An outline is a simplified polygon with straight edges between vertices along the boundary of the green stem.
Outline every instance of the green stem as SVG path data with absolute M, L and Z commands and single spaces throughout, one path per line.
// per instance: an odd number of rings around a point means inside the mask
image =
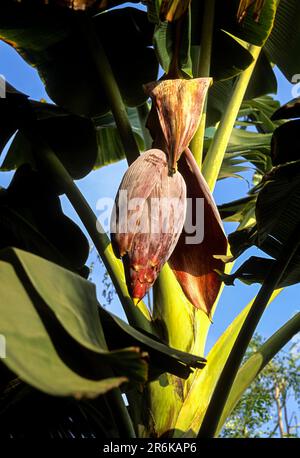
M 199 57 L 195 52 L 194 57 L 195 62 L 194 67 L 194 77 L 209 77 L 210 75 L 211 58 L 213 38 L 215 7 L 215 0 L 205 0 L 200 46 L 199 45 L 200 53 Z M 206 123 L 207 99 L 206 98 L 200 123 L 198 128 L 193 138 L 190 146 L 197 163 L 201 170 L 202 162 L 204 138 Z
M 247 88 L 258 58 L 260 54 L 261 48 L 250 44 L 249 49 L 254 59 L 252 63 L 238 78 L 235 84 L 232 96 L 228 105 L 221 119 L 219 126 L 204 160 L 202 172 L 212 192 L 213 191 L 219 174 L 224 157 L 235 122 Z
M 230 392 L 246 350 L 264 311 L 271 297 L 273 292 L 277 287 L 284 274 L 300 245 L 300 241 L 299 234 L 300 226 L 298 225 L 283 248 L 281 254 L 269 272 L 261 288 L 258 293 L 238 335 L 217 383 L 203 420 L 198 437 L 203 438 L 214 437 Z
M 257 376 L 272 359 L 300 330 L 300 313 L 297 313 L 263 344 L 245 363 L 240 369 L 234 382 L 227 402 L 220 421 L 218 425 L 217 434 L 218 434 L 227 419 L 239 401 L 243 394 Z
M 118 405 L 118 410 L 117 414 L 113 415 L 114 420 L 119 430 L 120 438 L 128 439 L 131 438 L 136 438 L 134 427 L 130 416 L 128 412 L 127 408 L 124 403 L 120 389 L 114 389 L 106 393 L 106 397 L 109 403 L 113 405 Z
M 88 51 L 94 63 L 99 82 L 102 86 L 109 101 L 111 110 L 113 114 L 124 148 L 129 165 L 139 156 L 139 149 L 134 136 L 128 117 L 126 109 L 120 91 L 104 49 L 95 30 L 93 22 L 90 18 L 86 17 L 80 24 L 79 27 L 83 38 L 86 42 Z
M 146 149 L 150 149 L 153 141 L 148 129 L 146 128 L 146 124 L 150 110 L 147 102 L 146 102 L 142 105 L 137 107 L 137 110 L 140 123 L 142 131 Z
M 150 317 L 148 310 L 144 303 L 139 303 L 140 310 L 133 303 L 128 293 L 121 262 L 115 258 L 109 239 L 89 205 L 75 184 L 73 180 L 61 162 L 53 151 L 42 139 L 38 138 L 36 131 L 33 127 L 27 127 L 23 132 L 36 147 L 35 152 L 38 164 L 45 173 L 50 175 L 54 181 L 58 183 L 65 193 L 76 211 L 89 234 L 98 252 L 102 259 L 115 287 L 128 319 L 129 323 L 136 326 L 151 332 Z

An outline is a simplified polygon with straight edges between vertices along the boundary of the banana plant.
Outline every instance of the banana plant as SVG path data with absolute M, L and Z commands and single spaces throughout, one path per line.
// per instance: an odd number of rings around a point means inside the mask
M 299 312 L 243 363 L 247 347 L 265 310 L 283 289 L 300 281 L 299 211 L 300 184 L 298 123 L 300 116 L 299 99 L 283 107 L 269 95 L 278 91 L 273 68 L 276 64 L 289 80 L 299 65 L 299 9 L 297 0 L 230 1 L 212 0 L 147 0 L 147 7 L 124 7 L 122 0 L 68 2 L 59 0 L 33 2 L 5 0 L 0 4 L 0 37 L 37 70 L 53 103 L 33 100 L 7 83 L 5 98 L 1 98 L 0 150 L 11 140 L 0 170 L 16 170 L 10 185 L 0 189 L 0 296 L 1 318 L 0 332 L 6 339 L 7 356 L 0 361 L 1 383 L 0 419 L 5 421 L 4 435 L 23 436 L 39 431 L 51 437 L 67 437 L 83 430 L 92 436 L 176 438 L 216 437 L 242 395 L 267 364 L 300 329 Z M 106 234 L 74 180 L 126 157 L 129 167 L 120 184 L 111 221 L 111 238 Z M 261 283 L 260 290 L 206 354 L 205 344 L 223 289 L 238 279 L 248 284 Z M 127 318 L 126 322 L 100 306 L 86 265 L 91 241 L 105 265 Z M 253 185 L 246 197 L 217 207 L 212 194 L 218 179 L 239 178 L 244 170 L 254 170 Z M 90 239 L 62 211 L 59 196 L 65 194 L 77 213 Z M 251 246 L 256 246 L 269 257 L 251 257 L 234 272 L 234 261 Z M 223 225 L 227 221 L 238 223 L 237 229 L 227 237 Z M 35 421 L 25 417 L 30 404 Z M 203 234 L 194 234 L 200 223 Z

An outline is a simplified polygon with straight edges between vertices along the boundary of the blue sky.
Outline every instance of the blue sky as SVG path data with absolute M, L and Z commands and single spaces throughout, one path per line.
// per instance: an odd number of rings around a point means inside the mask
M 4 43 L 0 41 L 0 73 L 14 86 L 34 99 L 44 98 L 49 100 L 42 83 L 35 69 L 31 68 L 13 49 Z M 258 291 L 258 285 L 247 286 L 237 281 L 235 287 L 225 287 L 219 306 L 214 318 L 214 323 L 211 327 L 207 347 L 211 346 L 239 312 Z M 114 197 L 121 179 L 127 167 L 126 162 L 122 161 L 116 164 L 98 170 L 91 173 L 85 178 L 76 182 L 95 212 L 97 200 L 102 197 Z M 284 291 L 272 304 L 265 313 L 258 329 L 263 336 L 267 338 L 300 309 L 299 302 L 299 286 L 293 286 Z M 214 195 L 217 203 L 223 203 L 245 195 L 248 189 L 248 185 L 246 181 L 234 179 L 229 179 L 218 183 Z M 283 104 L 292 98 L 291 85 L 276 69 L 278 80 L 278 92 L 277 97 Z M 94 271 L 93 280 L 97 285 L 99 297 L 103 288 L 101 282 L 103 271 L 98 264 Z M 65 198 L 62 198 L 64 211 L 82 227 L 76 214 Z M 13 173 L 8 172 L 0 172 L 0 186 L 7 187 Z M 123 315 L 117 301 L 115 299 L 110 310 Z M 257 251 L 253 248 L 238 260 L 237 266 L 249 256 Z M 96 257 L 92 254 L 91 261 Z

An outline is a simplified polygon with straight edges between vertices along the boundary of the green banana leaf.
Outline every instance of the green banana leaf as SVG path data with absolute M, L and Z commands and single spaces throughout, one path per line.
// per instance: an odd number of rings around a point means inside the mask
M 6 287 L 5 296 L 9 302 L 15 301 L 17 309 L 13 322 L 18 321 L 18 329 L 25 324 L 31 315 L 33 322 L 32 326 L 40 328 L 39 334 L 31 333 L 37 338 L 41 338 L 41 342 L 52 341 L 56 352 L 55 360 L 60 360 L 60 366 L 65 367 L 82 377 L 92 380 L 98 380 L 114 374 L 140 382 L 146 381 L 147 375 L 147 366 L 144 355 L 135 347 L 109 352 L 106 343 L 98 312 L 98 306 L 94 285 L 75 274 L 37 256 L 18 249 L 10 248 L 0 251 L 4 275 L 7 270 L 15 272 L 13 283 L 1 282 L 2 288 Z M 23 364 L 19 364 L 22 352 L 16 353 L 15 349 L 21 345 L 24 338 L 29 335 L 26 326 L 20 336 L 15 334 L 7 317 L 7 327 L 2 324 L 1 333 L 6 336 L 10 333 L 10 345 L 11 357 L 7 357 L 4 362 L 16 373 L 28 383 L 40 389 L 45 388 L 46 379 L 52 380 L 50 361 L 49 366 L 50 374 L 43 370 L 38 376 L 40 369 L 36 353 L 32 354 L 36 366 L 34 370 L 29 364 L 25 380 Z M 14 292 L 17 288 L 20 292 L 19 300 L 14 299 Z M 27 362 L 27 357 L 31 358 L 31 350 L 28 346 L 26 357 L 22 356 Z M 40 358 L 48 359 L 46 354 L 41 353 Z M 37 386 L 37 380 L 41 378 L 41 387 Z M 23 309 L 28 316 L 24 319 L 22 313 Z M 11 315 L 11 311 L 7 308 L 6 315 Z M 28 339 L 31 346 L 35 339 Z M 32 382 L 29 377 L 32 371 Z M 45 326 L 45 332 L 40 331 Z M 70 389 L 66 383 L 66 390 Z M 24 296 L 22 301 L 21 291 Z
M 265 1 L 264 7 L 258 24 L 251 14 L 247 14 L 242 24 L 237 23 L 238 0 L 225 1 L 217 1 L 215 11 L 213 44 L 211 64 L 211 76 L 216 80 L 230 78 L 238 74 L 250 65 L 253 59 L 246 47 L 241 44 L 240 40 L 260 46 L 266 41 L 273 26 L 276 2 L 272 0 Z M 154 0 L 147 3 L 149 20 L 155 24 L 154 43 L 159 62 L 166 73 L 169 71 L 174 52 L 178 52 L 180 70 L 189 76 L 192 76 L 192 64 L 190 58 L 190 46 L 199 47 L 204 13 L 203 2 L 191 1 L 191 13 L 184 15 L 180 49 L 176 49 L 175 31 L 176 25 L 171 21 L 167 21 L 161 14 L 162 1 Z M 276 85 L 276 81 L 268 60 L 264 55 L 261 59 L 260 71 L 256 79 L 261 81 L 261 85 L 267 84 L 267 92 L 271 83 Z M 188 0 L 182 7 L 181 15 L 188 7 Z
M 244 100 L 242 104 L 241 108 L 239 112 L 239 117 L 245 117 L 253 121 L 256 121 L 257 126 L 259 122 L 262 123 L 265 119 L 268 125 L 269 125 L 272 119 L 273 112 L 280 106 L 280 102 L 276 100 L 271 96 L 266 95 L 249 100 Z M 258 117 L 263 115 L 263 121 Z
M 2 259 L 8 259 L 23 275 L 30 283 L 36 294 L 41 300 L 40 309 L 52 316 L 53 327 L 58 329 L 57 334 L 62 336 L 58 344 L 64 346 L 64 338 L 69 346 L 73 346 L 78 358 L 88 354 L 89 361 L 94 363 L 96 373 L 100 360 L 104 364 L 111 365 L 116 373 L 131 377 L 141 382 L 145 380 L 147 374 L 143 355 L 149 352 L 150 362 L 155 376 L 163 372 L 170 372 L 186 379 L 191 372 L 191 368 L 202 368 L 205 364 L 205 360 L 201 357 L 182 352 L 166 346 L 154 336 L 133 328 L 118 318 L 99 307 L 96 297 L 95 288 L 93 284 L 71 272 L 43 259 L 21 250 L 7 249 L 1 251 Z M 75 357 L 68 351 L 66 355 L 68 364 L 80 369 Z M 81 370 L 86 370 L 90 375 L 91 367 L 81 358 Z M 118 350 L 129 346 L 129 350 Z M 107 342 L 111 352 L 107 352 Z M 106 342 L 105 332 L 108 336 Z M 61 326 L 64 331 L 59 331 Z
M 300 162 L 294 162 L 289 164 L 277 167 L 270 175 L 269 179 L 265 184 L 258 196 L 256 208 L 256 214 L 258 234 L 258 242 L 259 246 L 270 236 L 282 244 L 286 241 L 292 231 L 299 222 L 300 188 Z
M 262 51 L 251 78 L 248 92 L 246 92 L 244 101 L 241 108 L 241 116 L 242 114 L 242 109 L 250 105 L 253 98 L 263 102 L 269 106 L 271 110 L 279 106 L 278 101 L 276 107 L 271 108 L 273 103 L 271 98 L 267 99 L 265 94 L 275 94 L 277 91 L 277 81 L 273 70 L 268 60 L 265 55 L 264 51 Z M 214 126 L 220 119 L 230 99 L 236 78 L 230 78 L 230 79 L 215 81 L 208 94 L 208 99 L 207 126 Z M 264 104 L 259 107 L 260 110 L 265 108 Z
M 254 207 L 256 199 L 256 195 L 250 195 L 232 202 L 226 203 L 218 206 L 219 213 L 223 221 L 230 222 L 237 222 L 241 223 L 245 217 L 245 216 L 253 207 L 253 215 L 254 213 Z M 242 231 L 237 231 L 240 232 Z
M 70 9 L 47 5 L 33 5 L 5 0 L 0 4 L 0 38 L 14 46 L 28 63 L 36 67 L 45 85 L 46 90 L 49 96 L 53 101 L 73 114 L 92 116 L 108 113 L 109 109 L 109 104 L 103 88 L 99 82 L 96 69 L 80 33 L 80 25 L 85 18 L 82 12 L 74 11 Z M 95 30 L 106 52 L 125 103 L 129 106 L 138 106 L 146 101 L 147 97 L 143 90 L 143 84 L 157 79 L 158 65 L 152 45 L 153 26 L 148 22 L 146 13 L 135 8 L 123 8 L 96 15 L 91 19 L 94 23 Z
M 98 149 L 96 161 L 94 165 L 94 169 L 102 167 L 126 158 L 126 153 L 113 117 L 111 113 L 105 115 L 100 117 L 94 118 L 94 122 L 96 127 L 96 132 Z M 145 151 L 145 145 L 141 126 L 136 108 L 127 107 L 127 112 L 128 118 L 130 123 L 138 146 L 140 151 Z
M 216 0 L 214 28 L 220 30 L 224 30 L 234 36 L 245 42 L 250 43 L 254 45 L 261 46 L 265 43 L 271 31 L 273 26 L 276 8 L 276 1 L 272 0 L 266 0 L 258 23 L 250 12 L 247 14 L 243 22 L 239 23 L 237 19 L 237 13 L 239 5 L 239 0 Z M 199 28 L 201 29 L 204 3 L 196 0 L 192 0 L 192 15 L 197 21 L 198 26 L 194 31 L 195 36 L 193 38 L 194 41 L 202 35 L 198 33 Z
M 125 151 L 121 141 L 119 133 L 111 113 L 97 117 L 92 121 L 80 116 L 70 115 L 61 108 L 55 105 L 30 100 L 28 109 L 32 109 L 38 121 L 38 130 L 53 148 L 73 178 L 78 179 L 87 175 L 90 171 L 115 162 L 125 158 Z M 33 157 L 33 146 L 20 130 L 18 131 L 11 144 L 0 169 L 6 171 L 14 170 L 24 163 L 36 164 Z M 0 111 L 7 124 L 7 129 L 1 129 L 0 138 L 0 154 L 9 139 L 20 125 L 20 118 L 27 112 L 19 113 L 19 107 L 14 104 L 15 99 L 9 98 L 0 100 Z M 145 148 L 142 132 L 136 108 L 128 108 L 127 113 L 140 151 Z M 7 122 L 11 116 L 15 118 L 13 122 Z
M 165 73 L 169 72 L 174 53 L 174 46 L 176 46 L 174 40 L 174 24 L 167 21 L 159 21 L 155 26 L 153 37 L 153 41 L 157 57 Z M 179 56 L 179 70 L 187 76 L 192 78 L 192 63 L 190 55 L 190 51 L 191 41 L 190 42 L 191 26 L 190 15 L 186 15 L 183 20 L 182 31 L 180 46 L 178 50 Z
M 138 346 L 143 350 L 150 354 L 150 366 L 152 365 L 156 368 L 156 372 L 162 373 L 167 371 L 172 374 L 186 379 L 192 371 L 192 368 L 204 368 L 206 361 L 204 358 L 178 350 L 175 348 L 166 345 L 157 337 L 142 330 L 139 330 L 129 325 L 118 317 L 106 311 L 103 307 L 99 307 L 99 313 L 109 349 L 115 349 L 126 346 Z
M 300 116 L 300 97 L 293 99 L 279 108 L 275 111 L 272 116 L 272 120 L 279 120 L 284 119 L 299 118 Z
M 263 283 L 267 274 L 274 264 L 276 260 L 254 256 L 252 256 L 244 262 L 233 274 L 228 275 L 221 273 L 219 274 L 226 285 L 233 285 L 235 280 L 238 279 L 244 283 L 249 285 L 255 283 Z M 280 281 L 278 287 L 282 288 L 296 284 L 300 282 L 300 257 L 298 253 L 295 259 L 291 261 L 290 265 Z M 277 250 L 278 254 L 279 254 L 281 246 Z
M 88 241 L 79 227 L 63 213 L 60 201 L 52 183 L 40 173 L 31 169 L 28 164 L 23 164 L 15 173 L 7 189 L 1 191 L 0 200 L 0 213 L 1 237 L 0 248 L 11 246 L 20 248 L 44 257 L 75 272 L 80 273 L 88 257 L 90 249 Z
M 240 268 L 233 274 L 223 276 L 223 280 L 228 284 L 233 284 L 235 277 L 249 284 L 263 281 L 268 270 L 280 254 L 283 246 L 291 233 L 299 223 L 299 161 L 295 161 L 284 165 L 279 166 L 271 171 L 264 184 L 257 196 L 255 207 L 255 216 L 256 224 L 248 228 L 235 232 L 229 236 L 229 241 L 234 258 L 238 256 L 251 246 L 255 245 L 274 259 L 270 259 L 253 257 L 244 262 Z M 286 286 L 297 283 L 299 279 L 300 254 L 297 252 L 286 271 L 280 283 L 281 286 Z M 235 208 L 235 214 L 238 214 L 239 208 Z M 254 194 L 253 204 L 255 203 L 255 196 Z M 238 201 L 236 206 L 239 207 Z
M 1 310 L 1 332 L 5 337 L 7 343 L 6 350 L 6 357 L 2 361 L 25 382 L 42 391 L 53 395 L 83 397 L 94 397 L 120 385 L 128 379 L 124 377 L 115 377 L 103 376 L 93 380 L 81 376 L 69 368 L 61 359 L 34 305 L 26 285 L 21 282 L 12 264 L 0 261 L 0 274 L 1 280 L 0 284 L 1 294 L 0 306 Z
M 265 45 L 265 49 L 271 62 L 278 66 L 279 68 L 289 81 L 292 81 L 293 76 L 299 74 L 299 66 L 300 62 L 299 57 L 300 35 L 299 25 L 300 17 L 300 5 L 298 0 L 280 0 L 274 23 L 274 27 Z M 292 82 L 297 82 L 299 81 L 297 80 Z

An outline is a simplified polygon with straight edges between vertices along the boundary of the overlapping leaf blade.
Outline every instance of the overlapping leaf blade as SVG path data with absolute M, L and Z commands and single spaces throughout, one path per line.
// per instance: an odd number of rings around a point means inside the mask
M 151 355 L 150 363 L 157 368 L 156 371 L 168 372 L 181 377 L 186 378 L 191 372 L 193 368 L 200 368 L 204 367 L 206 360 L 202 357 L 187 353 L 165 345 L 162 341 L 155 336 L 146 334 L 145 331 L 139 330 L 132 327 L 116 316 L 107 312 L 104 308 L 100 308 L 99 312 L 109 348 L 117 348 L 120 346 L 137 345 L 147 352 Z
M 271 61 L 278 66 L 285 76 L 291 81 L 294 75 L 299 74 L 299 57 L 300 33 L 298 25 L 300 18 L 300 3 L 296 0 L 280 0 L 274 23 L 273 29 L 266 43 L 265 48 Z
M 45 5 L 34 8 L 22 3 L 8 1 L 1 3 L 0 37 L 13 45 L 30 64 L 36 66 L 44 82 L 49 96 L 58 104 L 76 114 L 89 116 L 103 114 L 109 111 L 109 104 L 105 93 L 98 80 L 94 66 L 79 32 L 79 27 L 83 17 L 81 13 L 67 9 L 57 8 Z M 98 15 L 94 18 L 95 29 L 105 49 L 124 100 L 130 106 L 136 106 L 143 103 L 147 98 L 142 89 L 142 84 L 156 79 L 158 67 L 154 52 L 150 47 L 152 43 L 152 26 L 148 23 L 146 13 L 133 8 L 119 9 Z M 118 34 L 114 34 L 114 30 L 118 30 Z
M 127 377 L 103 378 L 97 381 L 90 380 L 80 376 L 67 367 L 59 357 L 51 340 L 43 324 L 40 319 L 24 286 L 19 280 L 13 267 L 10 263 L 1 261 L 0 271 L 1 279 L 0 285 L 1 291 L 1 333 L 6 336 L 7 346 L 7 354 L 4 363 L 23 380 L 42 391 L 54 395 L 74 396 L 78 397 L 91 396 L 96 396 L 118 386 L 125 381 Z
M 272 265 L 280 254 L 291 233 L 300 223 L 299 215 L 300 197 L 300 183 L 299 162 L 292 162 L 285 165 L 281 165 L 271 171 L 263 187 L 258 195 L 256 205 L 256 226 L 253 226 L 240 232 L 240 237 L 229 237 L 234 253 L 238 255 L 254 244 L 274 259 L 257 258 L 253 257 L 248 260 L 231 276 L 224 277 L 224 280 L 231 285 L 236 277 L 247 283 L 263 282 L 268 270 Z M 299 282 L 299 276 L 300 256 L 297 252 L 287 269 L 279 286 L 287 286 Z M 249 229 L 252 232 L 250 237 Z
M 144 356 L 135 347 L 108 352 L 100 320 L 97 312 L 98 306 L 94 285 L 75 274 L 39 257 L 21 250 L 13 249 L 6 249 L 1 251 L 1 257 L 6 267 L 9 263 L 16 272 L 14 282 L 10 284 L 8 296 L 12 301 L 14 288 L 25 289 L 24 300 L 27 304 L 25 313 L 29 313 L 32 317 L 34 325 L 41 327 L 41 322 L 46 327 L 45 333 L 39 333 L 41 339 L 47 340 L 51 339 L 58 355 L 62 359 L 61 363 L 87 379 L 98 380 L 114 373 L 141 382 L 146 380 L 147 374 L 147 368 Z M 21 318 L 23 306 L 21 295 L 18 302 L 19 311 L 15 319 L 25 323 Z M 35 376 L 40 371 L 36 360 Z M 18 360 L 21 356 L 13 353 L 12 357 Z M 48 373 L 44 372 L 39 377 L 49 377 Z M 19 376 L 18 366 L 13 367 Z M 31 357 L 29 348 L 27 358 Z M 6 334 L 6 329 L 2 328 L 3 333 Z
M 56 153 L 74 178 L 79 178 L 84 176 L 92 170 L 115 162 L 125 158 L 125 151 L 113 117 L 111 113 L 94 118 L 92 122 L 85 118 L 68 114 L 66 111 L 56 105 L 30 100 L 30 107 L 37 119 L 38 130 L 53 147 Z M 33 146 L 21 131 L 18 131 L 10 146 L 1 166 L 1 170 L 6 171 L 13 170 L 23 164 L 28 163 L 35 165 L 33 154 Z M 22 126 L 24 113 L 20 112 L 20 107 L 15 105 L 11 97 L 0 101 L 0 108 L 6 123 L 2 125 L 0 132 L 0 154 L 8 140 L 18 128 Z M 128 118 L 131 124 L 139 149 L 144 150 L 144 144 L 140 122 L 135 108 L 127 108 Z M 14 117 L 13 123 L 9 120 Z M 26 100 L 26 97 L 21 99 Z

